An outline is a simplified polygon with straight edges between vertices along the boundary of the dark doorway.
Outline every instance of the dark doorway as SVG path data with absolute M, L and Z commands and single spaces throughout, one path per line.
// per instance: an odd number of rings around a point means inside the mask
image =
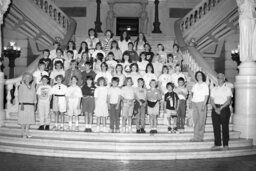
M 116 24 L 116 33 L 119 37 L 120 35 L 123 31 L 127 31 L 130 35 L 131 36 L 137 36 L 139 31 L 139 18 L 135 17 L 117 17 Z

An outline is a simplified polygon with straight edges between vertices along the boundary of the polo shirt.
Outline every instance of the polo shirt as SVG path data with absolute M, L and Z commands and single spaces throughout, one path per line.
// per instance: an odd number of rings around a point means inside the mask
M 191 91 L 192 91 L 193 95 L 192 99 L 191 101 L 196 103 L 200 102 L 204 102 L 205 98 L 205 96 L 208 96 L 209 94 L 209 88 L 207 84 L 207 83 L 204 82 L 200 84 L 198 83 L 196 83 L 193 87 Z
M 233 97 L 232 93 L 231 88 L 225 85 L 221 85 L 223 86 L 218 86 L 214 87 L 211 91 L 211 97 L 214 101 L 215 104 L 219 104 L 222 105 L 226 102 L 229 97 Z
M 89 96 L 94 96 L 94 92 L 96 87 L 93 85 L 90 87 L 85 84 L 82 88 L 82 93 L 84 97 Z
M 65 95 L 66 97 L 67 91 L 67 86 L 63 85 L 65 84 L 59 84 L 61 85 L 57 84 L 53 86 L 51 91 L 52 95 Z

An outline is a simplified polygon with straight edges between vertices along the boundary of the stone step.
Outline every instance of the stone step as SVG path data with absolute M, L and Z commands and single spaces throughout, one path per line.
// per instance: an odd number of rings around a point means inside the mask
M 20 128 L 20 125 L 18 125 L 17 120 L 7 120 L 4 125 L 6 126 L 4 127 L 9 127 Z M 168 126 L 166 125 L 160 124 L 162 125 L 158 125 L 157 128 L 158 132 L 167 132 L 167 130 Z M 210 132 L 213 131 L 213 128 L 212 124 L 206 124 L 205 126 L 205 130 L 206 132 Z M 85 125 L 84 121 L 80 121 L 79 124 L 79 131 L 84 131 L 85 129 Z M 193 132 L 193 127 L 188 127 L 190 126 L 185 125 L 185 132 Z M 33 129 L 37 129 L 40 125 L 41 124 L 37 121 L 35 125 L 31 125 L 32 130 Z M 150 130 L 150 125 L 146 124 L 145 127 L 146 132 L 149 132 Z M 95 131 L 96 131 L 97 124 L 93 124 L 92 126 L 92 130 Z M 133 130 L 131 131 L 136 132 L 136 126 L 133 122 L 132 129 Z M 67 129 L 68 127 L 68 122 L 65 122 L 64 124 L 64 128 Z M 229 126 L 229 130 L 232 131 L 233 129 L 233 124 L 230 124 Z M 53 121 L 50 125 L 50 127 L 51 129 L 54 125 Z M 106 126 L 108 129 L 110 125 L 108 124 Z
M 157 141 L 157 142 L 161 141 L 165 142 L 176 141 L 189 141 L 193 136 L 193 132 L 187 132 L 180 134 L 176 134 L 160 133 L 152 135 L 148 133 L 147 134 L 125 133 L 97 133 L 93 132 L 93 133 L 78 132 L 56 131 L 41 131 L 33 129 L 29 131 L 31 132 L 31 133 L 34 138 L 49 139 L 55 139 L 70 140 L 70 139 L 78 141 L 94 141 L 115 142 L 123 141 L 128 142 L 148 142 Z M 5 135 L 20 136 L 21 134 L 21 128 L 1 127 L 0 130 L 0 134 Z M 230 131 L 230 139 L 236 139 L 240 138 L 240 132 L 236 131 Z M 205 132 L 204 137 L 204 141 L 213 140 L 213 133 L 211 132 Z
M 78 149 L 76 150 L 59 148 L 57 147 L 51 148 L 39 146 L 21 145 L 5 143 L 0 143 L 0 151 L 2 152 L 19 153 L 31 155 L 49 156 L 56 157 L 80 158 L 100 159 L 117 160 L 121 161 L 132 160 L 164 160 L 187 159 L 211 158 L 217 158 L 230 157 L 239 156 L 256 155 L 256 147 L 251 147 L 231 148 L 227 151 L 220 151 L 200 150 L 186 150 L 182 151 L 170 150 L 166 150 L 162 152 L 152 151 L 131 152 L 109 151 L 85 151 Z M 25 141 L 30 141 L 29 139 Z
M 39 146 L 47 148 L 59 148 L 72 150 L 89 151 L 110 151 L 115 152 L 119 151 L 134 152 L 152 151 L 159 152 L 163 152 L 167 150 L 179 151 L 190 150 L 209 150 L 212 146 L 214 142 L 213 141 L 195 142 L 182 141 L 160 142 L 156 141 L 148 142 L 129 142 L 131 143 L 123 142 L 108 142 L 90 141 L 92 142 L 85 141 L 81 141 L 67 140 L 63 141 L 62 139 L 42 139 L 33 137 L 25 141 L 22 137 L 12 136 L 0 135 L 0 144 L 18 145 L 31 146 Z M 232 148 L 251 147 L 252 145 L 252 139 L 231 139 L 228 147 Z

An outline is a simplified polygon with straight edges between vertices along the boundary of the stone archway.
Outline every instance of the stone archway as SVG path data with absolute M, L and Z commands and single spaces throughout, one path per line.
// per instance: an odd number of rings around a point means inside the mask
M 106 22 L 106 29 L 108 29 L 114 32 L 115 32 L 115 22 L 118 15 L 115 10 L 114 7 L 116 4 L 140 4 L 140 11 L 138 15 L 139 19 L 139 32 L 143 32 L 143 33 L 147 34 L 148 30 L 148 23 L 149 19 L 148 17 L 148 13 L 146 9 L 146 8 L 148 4 L 148 0 L 108 0 L 109 10 L 107 13 Z

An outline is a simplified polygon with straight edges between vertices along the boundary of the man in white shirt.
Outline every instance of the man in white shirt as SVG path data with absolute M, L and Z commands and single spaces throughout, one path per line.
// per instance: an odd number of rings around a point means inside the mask
M 212 150 L 220 150 L 221 148 L 221 129 L 220 127 L 222 126 L 223 149 L 224 150 L 228 150 L 229 132 L 229 119 L 231 114 L 229 106 L 233 95 L 232 94 L 231 88 L 226 85 L 225 82 L 225 78 L 224 74 L 220 73 L 217 75 L 218 81 L 218 86 L 217 86 L 212 89 L 211 96 L 211 103 L 213 107 L 212 114 L 212 121 L 214 130 L 214 134 L 215 142 L 213 148 L 212 146 Z

